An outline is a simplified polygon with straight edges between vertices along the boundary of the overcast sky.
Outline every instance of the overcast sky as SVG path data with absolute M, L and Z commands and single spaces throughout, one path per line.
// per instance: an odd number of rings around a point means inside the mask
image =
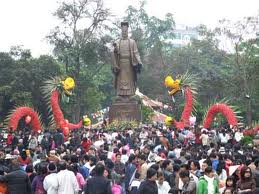
M 0 0 L 0 51 L 9 51 L 11 45 L 24 45 L 24 48 L 31 49 L 33 56 L 38 56 L 41 54 L 50 54 L 51 50 L 49 46 L 44 38 L 57 23 L 52 15 L 58 5 L 57 0 Z M 147 4 L 146 9 L 150 15 L 154 15 L 158 17 L 163 17 L 168 12 L 173 13 L 176 23 L 177 24 L 193 26 L 203 23 L 209 26 L 216 26 L 218 19 L 227 18 L 233 20 L 237 20 L 243 17 L 253 15 L 257 13 L 259 9 L 259 0 L 147 0 Z M 134 5 L 138 5 L 138 0 L 104 0 L 106 7 L 110 8 L 113 14 L 120 16 L 124 15 L 126 9 L 130 4 Z

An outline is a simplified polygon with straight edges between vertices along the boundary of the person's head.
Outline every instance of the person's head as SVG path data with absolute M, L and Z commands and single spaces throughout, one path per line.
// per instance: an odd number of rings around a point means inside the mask
M 122 38 L 123 37 L 124 38 L 128 38 L 128 29 L 129 25 L 128 22 L 121 22 Z
M 250 168 L 246 166 L 244 166 L 241 170 L 240 174 L 241 178 L 241 180 L 251 179 L 252 177 L 252 172 Z
M 257 158 L 254 163 L 257 169 L 258 167 L 259 169 L 259 158 Z
M 155 181 L 157 177 L 157 171 L 155 169 L 151 168 L 150 167 L 147 171 L 147 179 L 151 181 Z
M 79 159 L 78 161 L 78 156 L 73 154 L 72 156 L 71 154 L 71 163 L 78 163 Z
M 96 165 L 97 160 L 95 156 L 90 156 L 89 158 L 89 162 L 90 166 L 92 166 Z
M 224 190 L 223 194 L 233 194 L 232 190 L 227 188 L 227 189 Z
M 189 165 L 187 164 L 181 164 L 180 169 L 182 171 L 187 170 L 188 172 L 189 169 Z
M 200 166 L 199 161 L 195 160 L 193 160 L 192 162 L 191 160 L 190 166 L 191 170 L 195 171 L 200 169 Z
M 146 155 L 142 154 L 139 156 L 139 163 L 142 164 L 146 162 Z
M 178 164 L 174 164 L 173 166 L 173 170 L 176 174 L 177 173 L 180 171 L 180 165 Z
M 205 170 L 204 172 L 206 176 L 211 177 L 209 178 L 213 178 L 215 174 L 214 173 L 213 168 L 210 166 L 208 166 Z
M 135 162 L 136 156 L 133 154 L 132 153 L 129 157 L 128 162 L 131 163 Z
M 42 176 L 43 175 L 47 174 L 48 170 L 47 167 L 48 163 L 46 162 L 40 162 L 39 167 L 39 172 Z
M 25 171 L 27 172 L 25 173 L 33 173 L 33 165 L 32 164 L 28 164 L 26 167 Z
M 190 177 L 189 171 L 185 170 L 181 170 L 183 171 L 180 171 L 179 176 L 184 184 L 188 182 L 190 179 L 189 175 Z
M 111 177 L 110 176 L 110 170 L 107 168 L 105 168 L 104 171 L 103 176 L 107 178 Z
M 226 187 L 235 187 L 234 181 L 234 177 L 233 176 L 229 176 L 228 178 L 227 176 L 226 183 Z
M 207 167 L 212 166 L 211 161 L 208 159 L 206 159 L 202 164 L 202 168 L 201 168 L 203 172 L 204 172 Z
M 158 184 L 162 185 L 165 179 L 164 176 L 163 172 L 159 171 L 157 173 Z
M 149 167 L 155 169 L 157 172 L 159 169 L 159 165 L 157 164 L 153 164 Z
M 66 170 L 67 168 L 67 163 L 64 161 L 60 161 L 59 164 L 59 169 L 62 170 Z
M 57 171 L 57 167 L 56 167 L 55 163 L 52 162 L 50 163 L 49 164 L 47 167 L 49 173 L 53 173 Z
M 102 163 L 98 163 L 95 167 L 95 171 L 97 176 L 103 176 L 104 175 L 105 167 Z
M 168 171 L 172 171 L 173 167 L 173 166 L 171 161 L 167 159 L 168 160 L 164 160 L 161 166 L 161 168 L 167 170 Z
M 120 162 L 121 160 L 121 155 L 122 154 L 118 153 L 116 155 L 116 162 Z

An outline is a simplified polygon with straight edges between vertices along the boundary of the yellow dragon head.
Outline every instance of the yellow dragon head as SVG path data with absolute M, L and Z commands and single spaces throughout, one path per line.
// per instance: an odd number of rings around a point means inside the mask
M 173 118 L 168 116 L 165 118 L 165 122 L 166 126 L 171 126 L 173 121 Z
M 68 96 L 71 96 L 72 95 L 72 91 L 75 86 L 75 82 L 73 78 L 69 77 L 68 77 L 63 81 L 61 81 L 62 86 L 65 92 Z
M 91 120 L 89 119 L 87 115 L 86 115 L 84 116 L 83 117 L 83 125 L 86 126 L 90 126 L 91 124 Z
M 182 80 L 178 79 L 174 80 L 171 76 L 167 76 L 164 81 L 164 85 L 167 87 L 171 88 L 172 90 L 168 92 L 170 96 L 171 95 L 172 95 L 179 91 L 180 91 L 181 81 Z

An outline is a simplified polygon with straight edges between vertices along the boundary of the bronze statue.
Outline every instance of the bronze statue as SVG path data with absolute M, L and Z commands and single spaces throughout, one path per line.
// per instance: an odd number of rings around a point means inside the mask
M 131 97 L 135 95 L 137 78 L 137 74 L 140 73 L 141 68 L 142 64 L 138 50 L 135 40 L 129 38 L 128 35 L 128 30 L 129 24 L 126 22 L 122 22 L 121 25 L 121 30 L 122 34 L 121 38 L 113 43 L 114 50 L 113 51 L 112 55 L 113 61 L 113 65 L 112 69 L 115 76 L 115 87 L 116 91 L 117 99 L 126 99 Z

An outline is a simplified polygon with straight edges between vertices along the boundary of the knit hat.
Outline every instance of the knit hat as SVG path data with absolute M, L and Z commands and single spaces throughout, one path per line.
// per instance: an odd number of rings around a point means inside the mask
M 56 165 L 52 162 L 48 165 L 47 169 L 48 167 L 48 172 L 53 173 L 51 172 L 56 172 L 57 170 Z

